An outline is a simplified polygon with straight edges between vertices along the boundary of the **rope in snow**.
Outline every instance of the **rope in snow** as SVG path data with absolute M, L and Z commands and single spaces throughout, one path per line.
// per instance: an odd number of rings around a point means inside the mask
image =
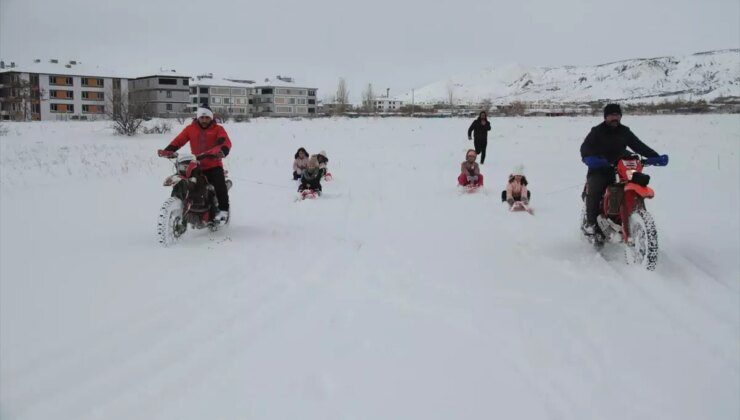
M 545 193 L 542 194 L 545 195 L 550 195 L 561 192 L 573 189 L 578 187 L 582 187 L 583 185 L 583 183 L 578 183 L 580 184 L 577 184 L 560 189 Z
M 255 184 L 282 188 L 289 188 L 294 189 L 294 187 L 292 186 L 274 184 L 257 180 L 243 178 L 237 177 L 229 176 L 229 178 L 246 182 L 250 182 Z

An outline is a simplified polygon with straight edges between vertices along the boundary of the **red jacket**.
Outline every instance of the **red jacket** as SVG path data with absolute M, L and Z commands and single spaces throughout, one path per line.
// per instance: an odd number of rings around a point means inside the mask
M 166 149 L 176 151 L 189 141 L 192 154 L 196 156 L 203 153 L 210 153 L 215 154 L 221 151 L 227 156 L 230 151 L 232 144 L 224 128 L 213 120 L 207 128 L 203 129 L 195 119 L 190 125 L 186 126 L 183 130 L 170 144 Z M 205 170 L 216 167 L 223 167 L 222 159 L 209 157 L 200 160 L 201 168 Z

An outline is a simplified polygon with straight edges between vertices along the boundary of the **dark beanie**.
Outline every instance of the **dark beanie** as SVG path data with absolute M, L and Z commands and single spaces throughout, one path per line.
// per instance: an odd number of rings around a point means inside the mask
M 605 106 L 604 111 L 604 117 L 611 114 L 617 114 L 622 115 L 622 111 L 620 105 L 618 104 L 613 104 L 613 103 Z

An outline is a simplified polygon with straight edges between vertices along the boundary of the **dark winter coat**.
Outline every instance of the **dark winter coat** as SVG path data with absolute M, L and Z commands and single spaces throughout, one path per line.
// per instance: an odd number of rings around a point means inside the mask
M 299 187 L 299 191 L 303 191 L 305 189 L 310 189 L 316 191 L 321 191 L 322 189 L 320 182 L 324 174 L 324 170 L 319 168 L 310 168 L 303 171 L 301 178 L 301 183 Z
M 473 137 L 475 141 L 487 141 L 487 137 L 488 133 L 491 129 L 490 121 L 486 119 L 485 124 L 480 117 L 473 121 L 468 130 L 468 137 L 470 137 L 473 132 Z
M 658 153 L 643 143 L 627 126 L 621 125 L 615 127 L 611 127 L 604 122 L 592 128 L 580 148 L 581 157 L 594 156 L 602 157 L 613 164 L 627 153 L 627 147 L 636 153 L 646 157 L 657 157 Z M 612 172 L 611 168 L 607 167 L 602 169 L 593 170 L 589 170 L 589 174 L 595 171 L 602 172 Z
M 184 128 L 180 134 L 165 148 L 165 150 L 176 151 L 189 142 L 192 154 L 196 156 L 200 154 L 216 154 L 220 151 L 226 156 L 230 151 L 232 144 L 224 128 L 213 120 L 205 129 L 200 126 L 197 120 L 193 120 L 193 122 Z M 200 166 L 204 170 L 216 167 L 223 167 L 222 159 L 214 157 L 200 159 Z

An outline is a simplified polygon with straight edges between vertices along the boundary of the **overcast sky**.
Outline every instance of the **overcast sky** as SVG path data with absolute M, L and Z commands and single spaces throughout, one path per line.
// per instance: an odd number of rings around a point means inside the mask
M 596 64 L 630 58 L 685 54 L 708 50 L 740 47 L 740 0 L 539 0 L 535 1 L 447 0 L 408 1 L 400 0 L 307 0 L 211 1 L 127 0 L 118 2 L 97 0 L 0 0 L 0 57 L 6 61 L 25 62 L 38 58 L 74 59 L 133 74 L 164 67 L 192 73 L 212 72 L 224 76 L 247 78 L 288 75 L 320 89 L 320 98 L 333 94 L 339 77 L 347 79 L 352 98 L 357 100 L 366 85 L 372 82 L 376 92 L 391 88 L 391 96 L 455 74 L 513 62 L 530 65 Z

